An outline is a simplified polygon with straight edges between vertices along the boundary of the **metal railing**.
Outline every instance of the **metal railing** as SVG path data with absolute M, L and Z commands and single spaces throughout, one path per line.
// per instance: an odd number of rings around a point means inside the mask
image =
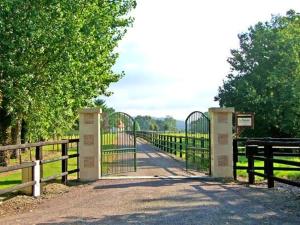
M 161 150 L 182 158 L 185 158 L 185 143 L 186 137 L 182 135 L 172 135 L 158 132 L 146 131 L 137 131 L 136 133 L 137 137 L 143 138 L 144 139 L 155 146 Z

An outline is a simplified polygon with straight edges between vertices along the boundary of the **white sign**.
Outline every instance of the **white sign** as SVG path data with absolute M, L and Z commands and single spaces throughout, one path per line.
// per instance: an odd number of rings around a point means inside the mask
M 240 126 L 247 126 L 251 127 L 252 125 L 252 117 L 238 117 L 237 120 L 237 125 Z

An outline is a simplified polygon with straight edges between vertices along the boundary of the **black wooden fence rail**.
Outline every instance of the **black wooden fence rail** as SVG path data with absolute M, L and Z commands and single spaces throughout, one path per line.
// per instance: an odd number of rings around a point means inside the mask
M 248 180 L 250 184 L 255 184 L 255 176 L 258 176 L 266 178 L 268 183 L 268 187 L 274 187 L 274 181 L 276 181 L 300 187 L 300 182 L 294 181 L 280 177 L 276 177 L 274 174 L 274 171 L 300 171 L 300 162 L 277 158 L 282 156 L 287 157 L 300 157 L 300 139 L 294 138 L 257 138 L 253 139 L 241 138 L 233 140 L 233 164 L 234 178 L 237 179 L 237 170 L 246 170 L 248 173 Z M 239 156 L 246 156 L 248 160 L 248 166 L 237 166 Z M 264 165 L 259 167 L 255 165 L 255 161 L 263 161 Z M 275 163 L 287 166 L 285 167 L 275 167 L 274 164 Z M 257 170 L 263 170 L 263 173 L 257 172 Z M 239 147 L 242 142 L 243 148 Z
M 41 183 L 44 182 L 57 179 L 57 178 L 62 177 L 62 183 L 66 184 L 68 179 L 69 174 L 77 173 L 77 178 L 79 178 L 79 139 L 69 139 L 71 140 L 50 141 L 33 143 L 14 145 L 0 146 L 0 151 L 13 151 L 19 149 L 28 149 L 35 148 L 35 160 L 40 160 L 41 169 L 40 180 Z M 55 174 L 55 175 L 43 178 L 43 165 L 49 163 L 55 162 L 60 160 L 62 164 L 62 170 L 60 174 Z M 48 159 L 43 159 L 43 147 L 51 145 L 61 145 L 61 156 L 59 157 Z M 30 162 L 23 162 L 17 165 L 6 166 L 4 167 L 0 167 L 0 173 L 14 171 L 26 168 L 32 168 L 36 165 L 36 161 Z M 31 181 L 24 183 L 8 188 L 4 189 L 0 189 L 0 195 L 17 190 L 20 190 L 27 187 L 30 187 L 36 184 L 36 181 Z M 77 158 L 77 168 L 72 170 L 68 170 L 68 159 L 72 158 Z M 74 142 L 76 145 L 76 154 L 72 154 L 68 155 L 69 145 L 74 147 Z

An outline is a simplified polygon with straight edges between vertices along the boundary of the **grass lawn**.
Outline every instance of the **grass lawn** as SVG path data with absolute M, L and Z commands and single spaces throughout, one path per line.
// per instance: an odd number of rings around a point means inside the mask
M 274 175 L 279 177 L 281 178 L 294 179 L 292 180 L 299 179 L 300 179 L 300 171 L 278 171 L 274 170 Z M 239 156 L 239 162 L 236 164 L 239 166 L 247 166 L 248 164 L 247 158 L 244 156 Z M 275 157 L 275 158 L 287 160 L 296 162 L 300 162 L 300 158 L 298 157 Z M 237 175 L 243 177 L 248 177 L 247 171 L 245 170 L 238 170 Z M 288 167 L 293 168 L 293 166 L 290 166 L 282 164 L 274 163 L 274 167 Z M 255 166 L 260 167 L 264 166 L 264 162 L 260 161 L 255 161 Z M 259 180 L 263 180 L 263 178 L 261 177 L 256 176 L 256 179 Z M 257 172 L 259 172 L 263 173 L 263 171 L 261 170 L 257 170 Z

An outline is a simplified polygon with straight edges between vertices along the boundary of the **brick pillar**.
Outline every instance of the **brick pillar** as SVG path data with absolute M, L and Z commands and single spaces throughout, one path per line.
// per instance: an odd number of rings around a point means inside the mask
M 79 154 L 80 152 L 79 160 L 80 176 L 80 180 L 87 181 L 91 181 L 99 179 L 101 176 L 101 146 L 100 137 L 101 139 L 100 132 L 100 119 L 101 109 L 97 108 L 87 108 L 79 110 L 79 140 L 80 138 L 79 147 Z
M 209 111 L 211 122 L 211 171 L 213 177 L 222 177 L 233 178 L 233 148 L 232 143 L 233 139 L 232 134 L 232 115 L 234 111 L 234 108 L 210 108 Z

